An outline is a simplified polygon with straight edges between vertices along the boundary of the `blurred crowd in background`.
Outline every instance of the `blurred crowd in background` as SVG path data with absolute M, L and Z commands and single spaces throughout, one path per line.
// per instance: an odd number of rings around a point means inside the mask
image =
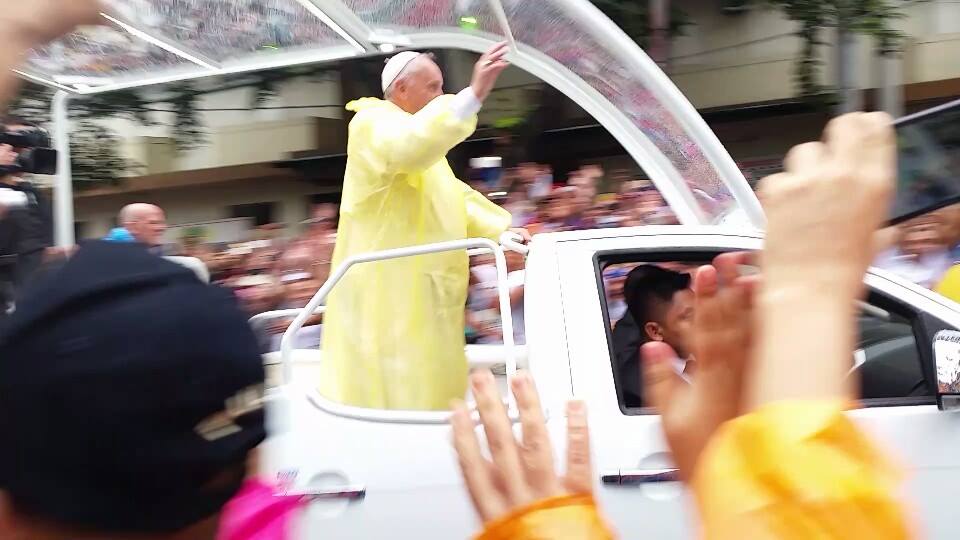
M 678 224 L 677 219 L 654 185 L 626 170 L 605 170 L 597 165 L 584 165 L 563 179 L 556 178 L 548 164 L 523 163 L 513 168 L 499 170 L 479 163 L 469 174 L 469 183 L 507 208 L 514 217 L 513 227 L 525 227 L 533 234 L 602 228 Z M 180 244 L 167 252 L 200 258 L 210 269 L 212 281 L 232 288 L 250 316 L 270 310 L 302 308 L 328 278 L 337 229 L 338 209 L 334 204 L 314 205 L 310 218 L 299 224 L 268 224 L 252 230 L 248 241 L 226 245 L 206 244 L 202 236 L 187 231 Z M 899 240 L 896 247 L 882 254 L 875 264 L 921 286 L 935 290 L 960 302 L 960 204 L 913 219 L 899 226 Z M 466 312 L 468 344 L 503 343 L 496 270 L 492 256 L 479 255 L 471 259 L 471 283 Z M 525 343 L 523 309 L 523 258 L 515 254 L 508 254 L 508 282 L 511 292 L 515 342 Z M 611 322 L 618 320 L 625 309 L 621 288 L 629 268 L 613 267 L 604 274 Z M 264 351 L 279 350 L 279 339 L 290 320 L 278 319 L 260 325 Z M 300 348 L 319 346 L 323 319 L 316 316 L 298 338 Z
M 625 170 L 606 171 L 598 165 L 585 165 L 564 179 L 555 178 L 550 166 L 534 163 L 523 163 L 490 176 L 488 169 L 474 168 L 470 174 L 470 184 L 507 208 L 514 216 L 513 226 L 527 228 L 532 234 L 585 229 L 649 225 L 678 224 L 676 218 L 653 185 Z M 201 231 L 186 230 L 178 245 L 167 247 L 167 253 L 199 258 L 208 266 L 212 281 L 232 289 L 250 316 L 272 310 L 302 308 L 328 278 L 337 229 L 338 209 L 335 204 L 317 204 L 312 209 L 310 218 L 299 224 L 269 224 L 253 229 L 248 241 L 230 244 L 206 243 Z M 468 343 L 486 344 L 502 342 L 496 271 L 492 256 L 472 257 L 471 283 L 466 314 Z M 515 338 L 518 343 L 524 343 L 523 322 L 523 257 L 511 253 L 508 257 L 509 283 L 511 287 Z M 265 351 L 279 350 L 279 339 L 289 320 L 279 319 L 259 325 Z M 321 325 L 306 327 L 298 338 L 298 347 L 319 346 Z M 614 304 L 622 305 L 622 298 L 616 298 L 626 271 L 610 273 L 607 290 L 612 291 Z M 319 316 L 310 322 L 322 322 Z

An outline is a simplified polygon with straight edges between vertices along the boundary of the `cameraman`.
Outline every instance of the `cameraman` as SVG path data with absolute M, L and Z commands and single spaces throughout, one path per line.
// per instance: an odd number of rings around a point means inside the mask
M 77 25 L 102 23 L 100 13 L 103 7 L 100 0 L 33 0 L 18 2 L 5 2 L 0 14 L 0 39 L 5 44 L 0 49 L 0 112 L 5 112 L 8 101 L 19 86 L 19 79 L 11 70 L 20 67 L 31 50 L 73 30 Z M 43 249 L 26 254 L 26 262 L 20 257 L 21 241 L 19 235 L 22 223 L 36 220 L 42 213 L 36 191 L 31 185 L 20 182 L 14 175 L 3 173 L 0 188 L 8 190 L 0 193 L 8 196 L 13 192 L 28 196 L 27 209 L 23 210 L 23 197 L 0 197 L 0 245 L 5 249 L 15 251 L 0 258 L 0 321 L 12 305 L 15 284 L 26 275 L 31 266 L 43 257 Z M 8 146 L 0 149 L 0 166 L 6 167 L 15 162 L 15 149 Z M 49 238 L 41 243 L 46 247 L 50 245 Z M 30 228 L 28 236 L 36 233 L 36 229 Z M 30 243 L 28 238 L 22 242 L 28 248 Z M 27 216 L 14 214 L 27 211 Z M 28 199 L 32 192 L 34 199 Z
M 20 193 L 19 202 L 0 211 L 0 280 L 0 311 L 9 310 L 16 294 L 38 271 L 53 243 L 53 223 L 50 202 L 34 185 L 20 178 L 22 168 L 18 161 L 22 149 L 6 144 L 0 144 L 0 193 L 5 201 Z M 24 133 L 38 128 L 18 118 L 9 117 L 3 121 L 3 133 L 10 134 Z

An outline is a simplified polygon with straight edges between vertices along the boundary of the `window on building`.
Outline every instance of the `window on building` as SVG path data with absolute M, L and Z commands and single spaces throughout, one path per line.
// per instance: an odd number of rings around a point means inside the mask
M 270 202 L 256 203 L 229 206 L 229 214 L 231 218 L 252 218 L 255 226 L 263 226 L 271 223 L 275 223 L 274 219 L 276 203 Z

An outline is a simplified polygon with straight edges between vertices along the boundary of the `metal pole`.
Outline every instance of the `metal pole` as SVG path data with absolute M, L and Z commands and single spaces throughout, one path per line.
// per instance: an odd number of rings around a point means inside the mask
M 861 110 L 863 108 L 862 97 L 857 76 L 856 62 L 857 44 L 855 35 L 850 29 L 850 7 L 844 4 L 840 8 L 837 23 L 836 64 L 836 77 L 840 100 L 838 114 L 842 114 Z
M 903 72 L 903 62 L 900 54 L 879 55 L 878 61 L 880 76 L 880 109 L 886 112 L 895 118 L 903 116 L 904 112 Z
M 54 210 L 54 230 L 55 244 L 59 247 L 69 247 L 75 244 L 72 178 L 70 143 L 69 102 L 72 96 L 68 91 L 60 90 L 54 96 L 52 102 L 52 117 L 54 124 L 54 137 L 55 147 L 58 153 L 58 171 L 53 186 Z

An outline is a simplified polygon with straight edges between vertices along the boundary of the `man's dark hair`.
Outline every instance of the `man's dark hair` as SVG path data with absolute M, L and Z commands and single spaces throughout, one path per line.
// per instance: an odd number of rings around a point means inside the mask
M 645 324 L 652 321 L 656 322 L 656 311 L 659 304 L 670 304 L 676 292 L 689 288 L 691 279 L 689 275 L 665 269 L 655 265 L 644 264 L 635 268 L 628 274 L 624 288 L 624 296 L 630 313 L 637 325 L 641 330 L 641 336 L 645 339 L 645 334 L 642 330 Z

